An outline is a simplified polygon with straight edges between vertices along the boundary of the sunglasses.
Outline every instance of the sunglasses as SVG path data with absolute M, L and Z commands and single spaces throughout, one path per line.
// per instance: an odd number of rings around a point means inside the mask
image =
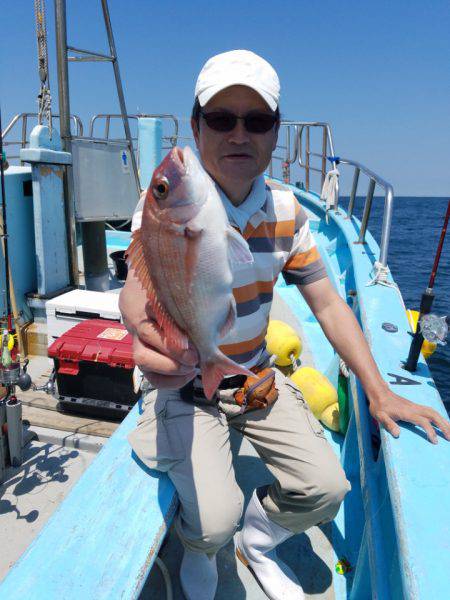
M 243 120 L 246 132 L 260 134 L 266 133 L 271 130 L 278 121 L 278 118 L 274 115 L 262 112 L 252 112 L 243 117 L 240 117 L 232 113 L 221 111 L 206 113 L 202 111 L 200 113 L 209 128 L 215 131 L 222 132 L 231 132 L 236 126 L 238 120 Z

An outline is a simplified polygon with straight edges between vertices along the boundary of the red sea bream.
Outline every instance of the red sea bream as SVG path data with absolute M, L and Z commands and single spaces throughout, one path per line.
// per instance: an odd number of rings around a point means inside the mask
M 218 342 L 232 327 L 236 318 L 236 308 L 232 290 L 232 263 L 248 263 L 253 261 L 247 242 L 230 226 L 226 213 L 214 184 L 190 148 L 173 148 L 154 173 L 144 201 L 141 228 L 134 232 L 130 246 L 127 252 L 130 264 L 147 293 L 151 307 L 170 349 L 186 349 L 190 339 L 199 354 L 202 382 L 206 396 L 211 400 L 223 376 L 235 374 L 253 375 L 252 373 L 225 356 L 218 347 Z

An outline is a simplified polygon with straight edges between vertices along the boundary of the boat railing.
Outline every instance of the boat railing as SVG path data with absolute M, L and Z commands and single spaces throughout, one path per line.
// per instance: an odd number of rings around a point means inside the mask
M 132 114 L 130 115 L 126 115 L 128 120 L 132 119 L 137 121 L 141 118 L 154 118 L 172 122 L 173 130 L 169 135 L 162 135 L 162 150 L 169 150 L 176 145 L 179 138 L 179 122 L 177 116 L 170 114 Z M 110 138 L 111 126 L 111 121 L 115 119 L 122 119 L 122 114 L 117 114 L 107 113 L 105 114 L 99 114 L 95 115 L 91 118 L 89 130 L 89 138 L 94 139 L 94 131 L 96 124 L 98 125 L 99 121 L 104 121 L 103 141 L 122 141 L 127 138 Z M 139 154 L 136 144 L 138 137 L 136 136 L 131 136 L 133 147 L 136 156 L 138 167 L 139 165 Z M 96 140 L 100 140 L 97 136 Z
M 269 166 L 269 176 L 274 177 L 274 161 L 281 161 L 282 179 L 285 183 L 291 183 L 291 168 L 296 165 L 305 171 L 305 181 L 299 185 L 309 192 L 311 188 L 311 176 L 315 173 L 320 174 L 320 191 L 323 187 L 327 173 L 327 161 L 333 169 L 345 165 L 353 168 L 353 179 L 348 209 L 348 218 L 352 218 L 354 210 L 358 185 L 361 173 L 367 177 L 368 183 L 361 222 L 358 243 L 364 244 L 376 185 L 383 189 L 385 201 L 381 237 L 379 262 L 386 267 L 392 218 L 394 192 L 392 185 L 364 165 L 356 161 L 340 157 L 335 155 L 332 134 L 330 125 L 325 122 L 282 121 L 280 127 L 280 136 L 285 142 L 277 145 Z M 312 148 L 311 139 L 313 130 L 317 130 L 320 137 L 320 152 Z M 337 213 L 339 200 L 339 185 L 337 180 L 335 198 L 333 208 Z M 316 166 L 318 158 L 321 166 Z
M 360 174 L 363 173 L 368 179 L 368 183 L 359 233 L 358 243 L 364 244 L 374 195 L 375 186 L 377 185 L 383 189 L 385 199 L 381 237 L 379 262 L 385 267 L 387 263 L 388 250 L 392 218 L 394 194 L 393 186 L 378 175 L 362 164 L 353 160 L 339 157 L 335 157 L 337 165 L 346 165 L 353 168 L 353 179 L 347 212 L 349 220 L 352 218 L 353 214 Z M 336 195 L 336 202 L 334 208 L 337 212 L 338 206 L 338 200 Z
M 29 121 L 32 119 L 38 119 L 38 113 L 28 113 L 20 113 L 14 116 L 10 122 L 2 132 L 3 142 L 3 146 L 20 146 L 20 148 L 25 148 L 29 145 L 28 129 Z M 74 125 L 77 138 L 83 136 L 83 125 L 79 116 L 75 115 L 71 115 L 70 119 Z M 16 131 L 17 127 L 21 129 L 21 136 L 19 140 L 14 140 L 4 139 L 12 132 Z M 20 159 L 20 154 L 14 155 L 8 154 L 8 160 L 16 159 Z M 61 115 L 57 114 L 52 114 L 52 119 L 59 119 Z
M 320 173 L 320 187 L 322 188 L 327 172 L 327 160 L 329 156 L 334 169 L 334 148 L 332 134 L 330 125 L 325 122 L 289 121 L 281 121 L 280 127 L 279 138 L 284 139 L 284 143 L 277 144 L 269 166 L 269 176 L 274 177 L 274 161 L 281 161 L 282 178 L 285 183 L 291 183 L 291 168 L 297 164 L 305 173 L 305 181 L 303 185 L 306 191 L 310 190 L 312 173 Z M 321 148 L 320 152 L 312 150 L 311 131 L 319 133 Z M 320 159 L 320 167 L 316 166 L 316 158 Z M 276 153 L 281 150 L 282 156 Z

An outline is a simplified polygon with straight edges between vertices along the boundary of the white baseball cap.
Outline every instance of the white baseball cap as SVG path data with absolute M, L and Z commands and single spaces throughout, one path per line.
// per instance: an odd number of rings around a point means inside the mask
M 234 50 L 213 56 L 204 65 L 198 77 L 195 89 L 195 95 L 202 107 L 215 95 L 222 90 L 233 85 L 244 85 L 253 89 L 261 96 L 273 111 L 278 107 L 280 92 L 280 83 L 277 73 L 267 61 L 253 52 L 246 50 Z

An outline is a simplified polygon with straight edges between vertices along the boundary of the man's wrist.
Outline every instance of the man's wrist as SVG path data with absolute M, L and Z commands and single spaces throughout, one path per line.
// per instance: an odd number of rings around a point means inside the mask
M 381 382 L 377 382 L 377 384 L 369 387 L 365 388 L 365 393 L 370 405 L 373 406 L 380 404 L 386 397 L 386 395 L 391 391 L 388 385 L 385 381 L 381 380 Z

